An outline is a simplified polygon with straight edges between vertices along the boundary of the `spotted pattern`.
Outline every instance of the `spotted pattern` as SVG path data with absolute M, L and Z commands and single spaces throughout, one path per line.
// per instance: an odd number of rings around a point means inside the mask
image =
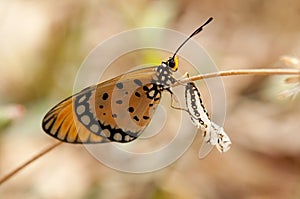
M 99 126 L 99 124 L 95 117 L 90 110 L 89 101 L 89 99 L 92 95 L 94 91 L 92 90 L 90 90 L 90 91 L 76 97 L 74 101 L 74 107 L 76 115 L 78 119 L 86 128 L 91 130 L 94 133 L 98 134 L 101 130 L 100 128 L 92 128 L 92 126 Z M 81 107 L 85 107 L 84 108 L 80 108 L 84 110 L 83 111 L 79 111 L 77 110 Z M 93 130 L 97 130 L 98 131 L 93 131 Z
M 45 132 L 50 135 L 62 141 L 73 143 L 101 143 L 110 141 L 123 142 L 129 142 L 137 138 L 149 124 L 156 108 L 161 98 L 161 92 L 166 91 L 171 91 L 171 85 L 176 82 L 166 61 L 160 65 L 155 67 L 150 67 L 134 71 L 124 74 L 102 83 L 89 87 L 70 97 L 58 104 L 49 111 L 44 118 L 42 125 Z M 117 98 L 113 97 L 113 90 L 117 91 Z M 128 123 L 134 123 L 135 126 L 128 127 Z M 112 106 L 117 107 L 115 113 L 111 108 Z M 126 114 L 131 117 L 127 119 L 123 119 Z
M 202 101 L 199 90 L 193 82 L 188 82 L 185 88 L 186 107 L 187 106 L 189 114 L 190 114 L 191 118 L 192 121 L 197 128 L 201 128 L 206 131 L 209 131 L 210 129 L 211 123 L 209 115 Z
M 100 135 L 103 136 L 104 136 L 110 140 L 110 141 L 114 141 L 123 143 L 127 142 L 132 141 L 138 137 L 137 134 L 140 132 L 125 131 L 119 128 L 113 128 L 109 125 L 104 125 L 99 122 L 100 125 L 102 130 Z M 117 140 L 116 139 L 115 134 L 119 134 L 118 138 L 121 138 Z M 105 133 L 106 131 L 106 135 Z
M 220 152 L 227 152 L 230 148 L 231 142 L 229 136 L 224 132 L 223 128 L 219 126 L 210 120 L 209 115 L 204 106 L 201 99 L 199 90 L 193 82 L 191 82 L 186 85 L 185 89 L 186 105 L 192 121 L 196 127 L 204 130 L 203 137 L 204 137 L 202 145 L 199 152 L 199 158 L 203 158 L 208 155 L 215 145 Z
M 156 78 L 153 79 L 152 82 L 163 87 L 164 89 L 169 88 L 170 88 L 170 86 L 176 82 L 176 80 L 173 76 L 173 74 L 172 72 L 165 62 L 162 62 L 162 64 L 156 68 Z
M 160 100 L 161 96 L 161 91 L 164 91 L 165 90 L 164 87 L 160 86 L 162 85 L 152 84 L 147 85 L 149 86 L 145 86 L 144 85 L 143 90 L 146 91 L 147 98 L 155 100 Z
M 104 137 L 98 136 L 92 132 L 98 132 L 99 125 L 95 125 L 91 124 L 90 126 L 90 130 L 87 131 L 83 125 L 79 122 L 77 116 L 72 112 L 77 112 L 82 116 L 81 119 L 84 123 L 88 124 L 90 122 L 88 117 L 83 116 L 82 113 L 86 111 L 86 106 L 82 104 L 76 108 L 73 109 L 73 95 L 61 102 L 55 106 L 47 113 L 43 119 L 42 124 L 43 130 L 48 134 L 61 141 L 72 143 L 101 143 L 109 141 Z M 78 103 L 82 103 L 89 98 L 85 95 L 78 99 Z M 84 90 L 84 93 L 89 92 L 89 88 Z
M 90 91 L 85 93 L 81 95 L 79 95 L 75 98 L 74 103 L 75 112 L 78 119 L 85 127 L 97 135 L 103 136 L 103 137 L 107 138 L 112 141 L 123 142 L 128 142 L 128 140 L 132 141 L 132 140 L 136 139 L 136 132 L 126 131 L 125 132 L 119 128 L 113 128 L 109 125 L 105 125 L 98 120 L 95 115 L 91 112 L 92 108 L 90 106 L 89 100 L 92 95 L 94 91 Z M 102 97 L 106 99 L 108 98 L 108 94 L 104 93 Z M 116 114 L 112 114 L 113 119 L 114 118 L 118 118 Z M 102 106 L 98 106 L 103 108 L 103 104 Z M 110 132 L 109 134 L 107 133 Z M 118 134 L 117 136 L 115 135 Z

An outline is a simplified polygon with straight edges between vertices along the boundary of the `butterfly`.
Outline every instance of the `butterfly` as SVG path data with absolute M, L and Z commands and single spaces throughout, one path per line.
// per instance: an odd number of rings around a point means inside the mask
M 144 130 L 149 124 L 157 106 L 161 99 L 162 92 L 166 91 L 173 95 L 171 87 L 177 81 L 172 74 L 178 70 L 178 58 L 176 55 L 183 45 L 191 38 L 202 30 L 204 26 L 211 22 L 213 18 L 211 17 L 202 25 L 191 34 L 177 49 L 173 55 L 167 61 L 163 61 L 160 65 L 136 70 L 120 75 L 111 79 L 86 88 L 62 101 L 52 108 L 45 116 L 42 121 L 42 129 L 49 135 L 61 141 L 71 143 L 94 143 L 117 142 L 126 143 L 134 140 L 141 135 Z
M 223 128 L 212 122 L 208 113 L 202 101 L 200 92 L 194 82 L 188 82 L 185 87 L 185 95 L 187 111 L 190 115 L 191 120 L 194 125 L 199 129 L 203 130 L 203 137 L 204 137 L 202 145 L 200 149 L 199 156 L 201 158 L 203 158 L 210 153 L 214 146 L 221 152 L 225 152 L 229 150 L 231 145 L 231 141 L 229 137 L 225 132 Z

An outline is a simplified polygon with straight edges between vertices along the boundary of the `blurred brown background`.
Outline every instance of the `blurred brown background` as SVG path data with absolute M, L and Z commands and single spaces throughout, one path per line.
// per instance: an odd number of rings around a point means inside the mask
M 168 0 L 98 1 L 94 0 L 84 1 L 20 1 L 0 1 L 0 150 L 0 175 L 3 175 L 54 141 L 41 130 L 41 120 L 46 111 L 53 105 L 72 93 L 74 79 L 78 68 L 88 53 L 99 43 L 113 35 L 132 28 L 153 26 L 173 29 L 188 34 L 212 15 L 215 19 L 201 35 L 195 38 L 208 52 L 221 70 L 231 69 L 256 68 L 289 67 L 279 60 L 285 55 L 296 57 L 300 57 L 300 2 L 290 0 L 284 1 L 276 0 L 270 1 L 252 0 L 244 1 L 232 0 L 224 1 Z M 223 78 L 227 95 L 227 114 L 224 128 L 231 138 L 233 145 L 230 151 L 221 156 L 215 149 L 204 161 L 197 158 L 199 143 L 195 143 L 182 157 L 171 166 L 156 172 L 138 175 L 121 173 L 106 167 L 91 157 L 84 147 L 67 144 L 62 145 L 29 166 L 0 187 L 0 198 L 28 198 L 61 199 L 70 198 L 81 199 L 85 198 L 92 199 L 104 198 L 119 199 L 149 198 L 153 199 L 180 198 L 202 199 L 233 198 L 258 199 L 267 198 L 300 198 L 300 125 L 299 121 L 300 111 L 299 96 L 294 101 L 278 98 L 278 94 L 288 88 L 284 81 L 284 77 L 269 77 L 239 76 Z

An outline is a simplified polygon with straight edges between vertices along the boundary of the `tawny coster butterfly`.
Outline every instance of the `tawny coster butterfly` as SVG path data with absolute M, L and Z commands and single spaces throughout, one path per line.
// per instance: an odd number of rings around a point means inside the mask
M 199 158 L 204 158 L 212 150 L 214 146 L 221 152 L 227 152 L 230 148 L 231 142 L 229 136 L 224 132 L 223 128 L 212 122 L 208 113 L 202 101 L 200 92 L 194 82 L 188 82 L 185 87 L 185 95 L 186 101 L 187 111 L 190 115 L 192 122 L 197 128 L 202 130 L 204 139 L 201 147 L 199 153 Z
M 166 90 L 173 95 L 171 88 L 173 84 L 178 81 L 173 76 L 173 72 L 177 71 L 178 67 L 178 59 L 176 55 L 183 45 L 191 38 L 202 30 L 205 25 L 212 21 L 210 17 L 206 22 L 191 34 L 178 48 L 173 55 L 168 60 L 163 62 L 158 66 L 148 67 L 129 72 L 114 78 L 86 88 L 62 101 L 51 109 L 44 117 L 42 123 L 43 130 L 51 136 L 61 141 L 72 143 L 87 143 L 122 142 L 130 142 L 137 138 L 149 124 L 155 110 L 161 99 L 161 93 Z

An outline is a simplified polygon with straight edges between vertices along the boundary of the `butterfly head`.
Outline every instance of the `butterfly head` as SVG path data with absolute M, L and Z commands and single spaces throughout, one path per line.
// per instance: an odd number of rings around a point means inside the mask
M 168 61 L 166 62 L 167 66 L 172 70 L 170 71 L 176 72 L 178 69 L 178 56 L 172 56 L 174 57 L 170 57 Z

